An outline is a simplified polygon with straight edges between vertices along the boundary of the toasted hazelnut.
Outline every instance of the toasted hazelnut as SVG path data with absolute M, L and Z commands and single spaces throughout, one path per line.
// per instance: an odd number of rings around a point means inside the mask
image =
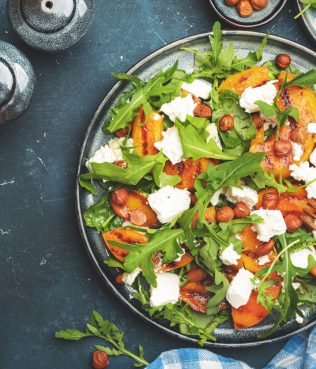
M 122 187 L 112 192 L 111 197 L 111 201 L 115 204 L 120 206 L 124 204 L 125 204 L 126 201 L 128 196 L 128 191 L 124 188 Z
M 188 272 L 187 277 L 190 282 L 200 282 L 205 279 L 207 275 L 205 271 L 202 269 L 198 267 L 194 267 L 196 268 L 193 268 Z
M 251 16 L 253 12 L 253 8 L 249 0 L 241 0 L 237 5 L 237 9 L 241 17 L 247 17 Z
M 276 193 L 267 193 L 263 195 L 262 202 L 262 208 L 264 209 L 273 210 L 277 209 L 279 202 L 279 195 Z
M 94 369 L 104 369 L 108 366 L 109 362 L 108 356 L 104 351 L 96 350 L 98 351 L 94 351 L 92 357 L 92 365 Z
M 224 206 L 216 212 L 216 221 L 219 222 L 223 223 L 224 222 L 228 222 L 234 219 L 234 213 L 233 209 L 227 206 Z
M 252 6 L 254 10 L 260 10 L 266 8 L 268 4 L 268 0 L 250 0 Z
M 232 115 L 228 114 L 221 117 L 219 124 L 219 129 L 223 132 L 225 132 L 231 130 L 234 126 L 234 119 Z
M 306 128 L 302 127 L 297 127 L 291 132 L 290 136 L 290 140 L 297 143 L 302 144 L 304 144 L 306 141 L 308 137 L 308 134 Z
M 262 118 L 260 113 L 253 113 L 252 116 L 252 120 L 257 129 L 261 128 L 262 126 L 263 128 L 264 123 L 264 119 Z
M 195 108 L 193 112 L 194 116 L 199 117 L 206 118 L 210 118 L 212 115 L 212 110 L 208 105 L 202 104 L 198 104 Z
M 225 4 L 229 6 L 236 6 L 239 2 L 241 0 L 225 0 Z
M 276 140 L 273 146 L 275 156 L 282 157 L 289 155 L 288 154 L 292 152 L 292 145 L 290 141 L 289 140 L 285 140 L 281 139 L 277 141 Z
M 142 226 L 146 223 L 147 219 L 147 217 L 145 213 L 140 209 L 132 209 L 130 213 L 130 222 L 135 225 L 138 226 Z
M 243 202 L 237 202 L 235 205 L 234 212 L 234 216 L 237 218 L 242 218 L 246 217 L 250 215 L 250 210 L 248 206 Z
M 284 69 L 288 68 L 291 63 L 291 57 L 287 54 L 278 54 L 275 59 L 276 63 L 279 68 Z
M 128 163 L 124 160 L 119 160 L 115 162 L 114 165 L 122 168 L 125 169 L 128 167 Z
M 118 285 L 123 284 L 123 273 L 121 272 L 119 273 L 115 276 L 115 283 L 118 284 Z
M 302 220 L 297 215 L 293 214 L 289 214 L 285 216 L 284 220 L 286 224 L 288 232 L 293 232 L 295 231 L 302 226 Z

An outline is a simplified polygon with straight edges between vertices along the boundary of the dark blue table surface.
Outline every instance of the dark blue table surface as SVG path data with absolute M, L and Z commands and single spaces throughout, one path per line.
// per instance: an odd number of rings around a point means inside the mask
M 33 64 L 37 75 L 37 83 L 31 105 L 26 113 L 15 121 L 0 127 L 0 369 L 31 369 L 90 368 L 90 355 L 95 341 L 72 343 L 58 341 L 53 338 L 54 331 L 68 327 L 79 327 L 93 309 L 97 309 L 125 331 L 127 344 L 133 350 L 139 343 L 145 347 L 146 358 L 151 361 L 163 351 L 188 346 L 185 342 L 166 335 L 134 315 L 116 298 L 102 282 L 89 260 L 79 235 L 74 204 L 75 175 L 80 147 L 86 128 L 97 106 L 114 82 L 110 71 L 125 71 L 150 52 L 170 42 L 187 36 L 209 31 L 217 18 L 207 0 L 96 0 L 96 11 L 92 27 L 84 39 L 72 49 L 56 54 L 46 54 L 30 49 L 14 35 L 7 20 L 4 1 L 0 1 L 0 39 L 14 44 L 25 52 Z M 279 16 L 271 23 L 256 30 L 265 32 L 273 27 L 273 33 L 293 40 L 310 48 L 315 48 L 299 22 L 292 20 L 296 11 L 294 1 L 289 3 Z M 282 347 L 285 342 L 248 349 L 214 349 L 215 352 L 243 360 L 256 368 L 262 368 Z M 124 357 L 112 359 L 111 368 L 132 368 L 131 361 Z

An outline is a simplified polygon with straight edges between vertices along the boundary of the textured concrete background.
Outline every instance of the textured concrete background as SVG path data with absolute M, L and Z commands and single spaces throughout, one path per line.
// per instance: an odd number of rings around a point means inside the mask
M 207 0 L 96 0 L 96 13 L 91 29 L 83 40 L 70 50 L 57 54 L 46 54 L 30 49 L 15 36 L 8 23 L 5 10 L 5 0 L 0 2 L 0 39 L 14 44 L 23 50 L 34 66 L 38 79 L 31 105 L 27 112 L 17 120 L 0 127 L 0 356 L 0 369 L 55 369 L 90 368 L 90 354 L 94 342 L 67 343 L 55 340 L 52 335 L 56 330 L 80 326 L 94 307 L 126 332 L 127 346 L 134 350 L 138 343 L 144 345 L 147 360 L 153 360 L 161 351 L 181 347 L 187 347 L 186 343 L 162 333 L 135 316 L 112 295 L 96 273 L 86 254 L 79 235 L 74 208 L 75 174 L 80 146 L 86 128 L 97 106 L 114 82 L 110 71 L 125 71 L 150 52 L 176 39 L 210 30 L 216 17 Z M 274 25 L 273 34 L 284 36 L 312 48 L 312 44 L 299 23 L 292 20 L 296 10 L 290 2 L 276 20 L 258 30 L 266 31 Z M 215 352 L 241 359 L 256 368 L 260 368 L 269 361 L 281 347 L 283 343 L 249 349 L 214 350 Z M 123 357 L 113 359 L 110 368 L 132 368 L 130 360 Z

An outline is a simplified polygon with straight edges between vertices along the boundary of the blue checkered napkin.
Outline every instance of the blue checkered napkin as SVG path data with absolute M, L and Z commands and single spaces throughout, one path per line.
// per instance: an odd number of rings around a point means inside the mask
M 198 349 L 179 349 L 163 353 L 151 364 L 146 369 L 251 369 L 248 365 L 240 361 L 220 356 L 206 350 Z M 305 334 L 298 335 L 291 338 L 279 353 L 264 369 L 316 369 L 316 326 L 311 332 L 309 336 Z

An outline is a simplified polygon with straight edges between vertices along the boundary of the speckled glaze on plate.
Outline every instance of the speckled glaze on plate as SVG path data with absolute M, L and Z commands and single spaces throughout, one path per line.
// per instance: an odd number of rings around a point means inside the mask
M 259 11 L 254 11 L 250 17 L 241 17 L 238 12 L 235 6 L 231 7 L 226 5 L 225 0 L 209 0 L 211 5 L 220 18 L 229 24 L 241 28 L 250 28 L 259 26 L 268 23 L 278 15 L 286 4 L 287 0 L 269 0 L 268 6 L 266 8 Z
M 83 212 L 98 199 L 79 187 L 77 182 L 76 193 L 76 207 L 80 230 L 89 256 L 105 283 L 133 312 L 168 333 L 193 343 L 197 342 L 196 338 L 183 335 L 175 328 L 170 328 L 166 321 L 151 319 L 142 309 L 139 303 L 130 298 L 130 290 L 124 285 L 117 285 L 114 280 L 118 270 L 107 267 L 103 261 L 109 256 L 101 236 L 95 229 L 89 228 L 84 225 Z M 316 312 L 305 318 L 304 323 L 300 325 L 294 321 L 287 323 L 266 340 L 258 340 L 257 335 L 270 327 L 274 323 L 269 319 L 264 320 L 260 325 L 244 330 L 237 331 L 233 329 L 232 320 L 228 321 L 215 330 L 216 342 L 207 342 L 205 346 L 232 347 L 243 347 L 254 346 L 287 338 L 294 334 L 303 331 L 316 324 Z M 130 69 L 128 73 L 136 74 L 145 80 L 162 68 L 170 67 L 178 59 L 180 68 L 184 69 L 188 72 L 192 71 L 194 60 L 192 54 L 180 50 L 181 46 L 204 50 L 209 48 L 208 34 L 201 34 L 177 41 L 154 52 Z M 119 82 L 110 90 L 97 110 L 87 130 L 81 150 L 77 175 L 85 171 L 85 161 L 87 157 L 91 157 L 98 148 L 110 139 L 111 135 L 105 136 L 102 132 L 102 127 L 106 119 L 108 110 L 128 86 L 126 82 Z M 273 59 L 279 53 L 286 52 L 291 55 L 294 65 L 305 71 L 315 67 L 316 54 L 310 50 L 293 42 L 270 35 L 268 44 L 264 52 L 263 61 Z M 264 35 L 259 33 L 240 31 L 224 31 L 224 45 L 234 41 L 238 54 L 242 56 L 257 48 Z M 103 188 L 99 187 L 98 192 L 100 197 Z
M 309 34 L 315 43 L 316 41 L 316 8 L 314 8 L 310 7 L 307 11 L 306 10 L 300 18 L 300 19 Z M 299 13 L 303 8 L 303 4 L 299 1 L 301 0 L 296 0 L 298 11 Z

